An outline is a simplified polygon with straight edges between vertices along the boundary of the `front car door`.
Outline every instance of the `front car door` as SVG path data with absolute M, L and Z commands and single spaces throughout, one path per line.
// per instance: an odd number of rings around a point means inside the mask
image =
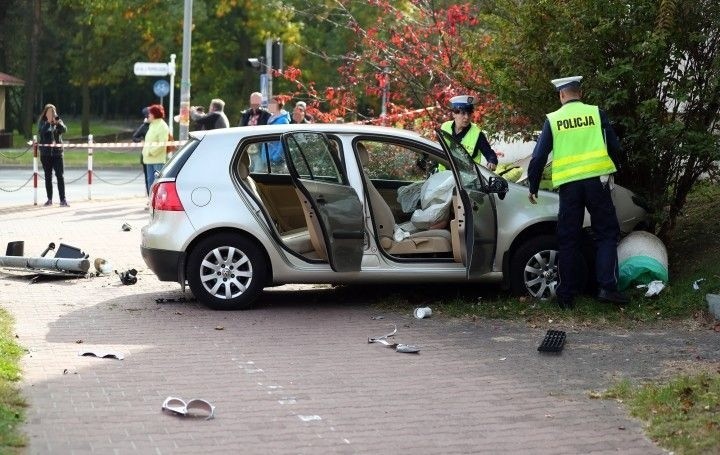
M 301 132 L 284 133 L 281 138 L 288 170 L 294 184 L 311 205 L 312 211 L 318 215 L 317 219 L 321 230 L 328 261 L 335 272 L 360 271 L 364 244 L 363 207 L 354 189 L 350 186 L 337 157 L 337 150 L 323 133 Z
M 449 159 L 456 179 L 459 183 L 458 192 L 465 211 L 465 232 L 460 234 L 461 248 L 467 253 L 462 262 L 466 265 L 468 278 L 482 275 L 492 270 L 495 254 L 497 234 L 497 220 L 494 196 L 488 192 L 488 185 L 477 166 L 463 146 L 447 133 L 437 128 L 438 140 Z

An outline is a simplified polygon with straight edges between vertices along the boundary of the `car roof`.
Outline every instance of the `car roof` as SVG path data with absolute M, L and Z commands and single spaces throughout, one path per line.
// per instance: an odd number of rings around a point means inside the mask
M 370 125 L 356 124 L 292 124 L 268 125 L 245 127 L 235 127 L 223 129 L 218 129 L 206 131 L 195 131 L 190 133 L 191 136 L 201 140 L 204 136 L 229 135 L 237 135 L 239 139 L 245 136 L 276 134 L 297 131 L 308 131 L 332 134 L 369 135 L 386 136 L 423 142 L 437 146 L 436 142 L 427 139 L 413 131 L 397 128 Z

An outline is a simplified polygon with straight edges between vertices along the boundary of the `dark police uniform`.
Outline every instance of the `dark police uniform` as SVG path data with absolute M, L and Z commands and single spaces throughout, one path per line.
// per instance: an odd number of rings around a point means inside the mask
M 471 122 L 457 133 L 455 131 L 455 121 L 451 120 L 443 123 L 441 129 L 449 134 L 463 146 L 471 156 L 474 162 L 485 166 L 485 162 L 497 165 L 498 161 L 497 155 L 490 145 L 485 133 L 480 128 L 477 124 Z M 450 99 L 451 107 L 455 110 L 460 110 L 465 112 L 472 113 L 474 109 L 474 97 L 466 95 L 459 95 Z M 444 166 L 440 165 L 438 169 L 443 171 Z
M 541 177 L 550 152 L 553 151 L 553 187 L 558 188 L 560 203 L 558 216 L 557 235 L 559 247 L 559 283 L 556 292 L 560 307 L 572 307 L 573 299 L 580 291 L 576 273 L 578 261 L 582 260 L 581 251 L 581 238 L 585 207 L 591 215 L 591 226 L 595 234 L 597 250 L 596 257 L 596 272 L 600 299 L 625 304 L 628 299 L 617 290 L 618 263 L 617 256 L 617 243 L 620 231 L 606 176 L 616 171 L 615 159 L 620 151 L 620 144 L 606 116 L 595 106 L 584 104 L 578 99 L 568 101 L 558 110 L 548 115 L 537 143 L 528 170 L 529 190 L 531 195 L 537 194 Z M 552 81 L 559 91 L 573 84 L 579 84 L 580 76 Z

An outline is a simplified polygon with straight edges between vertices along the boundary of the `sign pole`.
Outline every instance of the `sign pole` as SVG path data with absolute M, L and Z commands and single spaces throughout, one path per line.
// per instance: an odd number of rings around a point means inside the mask
M 168 65 L 169 72 L 170 78 L 170 84 L 168 116 L 168 124 L 170 133 L 174 136 L 173 124 L 174 120 L 174 97 L 175 75 L 175 66 L 176 54 L 171 54 L 171 59 Z
M 192 0 L 184 0 L 183 38 L 183 53 L 180 103 L 179 140 L 184 141 L 188 140 L 189 126 L 190 102 L 190 77 L 191 55 L 191 40 L 192 18 Z
M 273 95 L 273 91 L 272 60 L 272 38 L 268 38 L 266 41 L 266 63 L 267 85 L 267 99 L 269 103 Z

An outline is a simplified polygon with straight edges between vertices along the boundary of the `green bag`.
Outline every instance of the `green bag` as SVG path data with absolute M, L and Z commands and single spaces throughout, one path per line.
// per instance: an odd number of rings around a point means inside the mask
M 633 284 L 648 284 L 652 281 L 656 280 L 660 280 L 667 284 L 669 276 L 667 268 L 657 259 L 651 257 L 638 255 L 628 258 L 619 265 L 619 269 L 618 290 L 625 290 Z

